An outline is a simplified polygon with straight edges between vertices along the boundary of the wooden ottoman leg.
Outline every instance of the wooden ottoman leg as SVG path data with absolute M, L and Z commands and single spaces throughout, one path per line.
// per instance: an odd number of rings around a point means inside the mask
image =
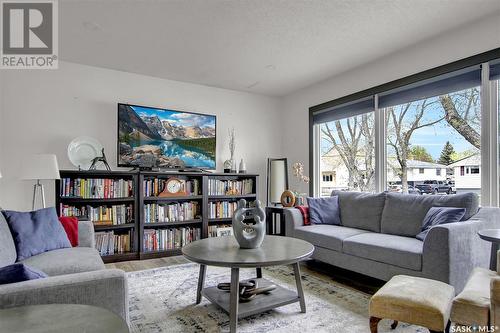
M 393 330 L 397 327 L 398 323 L 397 319 L 396 321 L 395 319 L 391 325 L 391 329 L 393 329 Z
M 378 323 L 380 322 L 381 318 L 374 317 L 370 317 L 369 321 L 370 325 L 370 332 L 373 333 L 378 333 Z

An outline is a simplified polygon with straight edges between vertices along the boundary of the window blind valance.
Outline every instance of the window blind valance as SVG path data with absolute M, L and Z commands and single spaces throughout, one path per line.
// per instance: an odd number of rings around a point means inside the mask
M 383 108 L 408 103 L 414 101 L 420 100 L 470 88 L 481 85 L 481 70 L 479 65 L 438 76 L 433 78 L 418 82 L 385 92 L 379 94 L 379 100 L 378 104 L 379 108 Z
M 496 61 L 498 62 L 490 64 L 490 71 L 489 76 L 490 80 L 500 80 L 500 62 Z
M 316 124 L 324 123 L 342 119 L 355 116 L 374 111 L 375 108 L 374 103 L 374 96 L 369 96 L 369 97 L 351 102 L 343 104 L 326 109 L 314 112 L 313 115 L 313 123 Z

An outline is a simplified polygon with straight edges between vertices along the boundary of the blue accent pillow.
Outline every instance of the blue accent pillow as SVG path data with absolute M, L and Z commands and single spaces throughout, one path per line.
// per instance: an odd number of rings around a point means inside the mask
M 422 228 L 420 233 L 416 235 L 416 238 L 423 241 L 429 231 L 433 226 L 451 223 L 459 222 L 465 214 L 466 210 L 465 208 L 445 207 L 431 207 L 424 218 Z
M 316 198 L 308 197 L 307 200 L 309 208 L 309 216 L 311 224 L 322 224 L 337 225 L 341 225 L 340 215 L 339 200 L 338 196 L 333 196 L 329 197 L 321 198 Z
M 0 285 L 25 281 L 30 280 L 38 279 L 48 277 L 44 272 L 38 270 L 21 263 L 16 263 L 11 265 L 5 266 L 0 268 Z
M 3 212 L 12 234 L 16 248 L 17 254 L 17 261 L 21 261 L 35 255 L 52 250 L 71 247 L 68 237 L 61 223 L 59 222 L 55 208 L 52 207 L 30 212 L 4 211 Z

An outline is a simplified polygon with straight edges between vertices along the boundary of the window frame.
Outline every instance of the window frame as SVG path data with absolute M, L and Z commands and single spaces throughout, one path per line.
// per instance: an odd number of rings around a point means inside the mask
M 481 169 L 479 174 L 481 178 L 481 206 L 499 206 L 499 165 L 498 111 L 498 82 L 489 80 L 490 61 L 500 59 L 500 47 L 486 52 L 393 81 L 362 91 L 320 104 L 309 108 L 309 162 L 311 178 L 309 190 L 311 196 L 318 196 L 320 190 L 319 149 L 320 137 L 319 124 L 314 124 L 313 115 L 320 111 L 366 98 L 373 97 L 375 114 L 375 177 L 376 191 L 381 192 L 387 190 L 386 174 L 387 156 L 386 139 L 387 125 L 385 121 L 385 109 L 378 108 L 378 94 L 446 74 L 481 64 Z

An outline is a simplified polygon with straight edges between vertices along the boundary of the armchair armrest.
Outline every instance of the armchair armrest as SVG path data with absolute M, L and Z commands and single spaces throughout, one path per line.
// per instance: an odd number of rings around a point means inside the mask
M 488 268 L 490 257 L 490 243 L 480 239 L 477 233 L 481 230 L 492 228 L 500 228 L 500 208 L 481 208 L 479 212 L 468 220 L 460 222 L 441 225 L 432 228 L 425 239 L 423 246 L 423 267 L 422 271 L 429 277 L 448 283 L 454 286 L 458 294 L 463 288 L 469 275 L 475 267 L 481 267 Z
M 292 208 L 286 208 L 285 210 L 284 208 L 285 220 L 285 235 L 289 237 L 293 237 L 294 235 L 294 231 L 296 227 L 303 226 L 303 218 L 302 214 L 298 209 Z
M 90 247 L 94 249 L 95 245 L 94 226 L 92 222 L 84 220 L 80 220 L 78 223 L 78 246 L 81 247 Z
M 128 293 L 126 276 L 124 271 L 116 269 L 103 270 L 88 272 L 56 276 L 10 284 L 0 285 L 0 308 L 7 308 L 30 305 L 45 304 L 80 304 L 91 305 L 105 308 L 120 316 L 128 322 Z

